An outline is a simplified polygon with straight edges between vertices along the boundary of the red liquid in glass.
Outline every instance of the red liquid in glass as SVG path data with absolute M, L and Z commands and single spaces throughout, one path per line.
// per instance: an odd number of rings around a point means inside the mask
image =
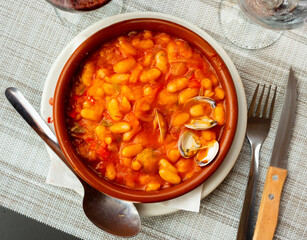
M 94 10 L 101 7 L 109 2 L 111 0 L 45 0 L 54 6 L 62 10 L 69 11 L 89 11 Z

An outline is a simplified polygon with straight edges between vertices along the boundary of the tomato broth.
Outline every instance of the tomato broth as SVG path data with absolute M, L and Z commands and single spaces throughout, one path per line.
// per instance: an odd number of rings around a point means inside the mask
M 196 132 L 203 144 L 209 144 L 213 141 L 219 141 L 225 122 L 225 94 L 217 75 L 209 60 L 196 49 L 183 40 L 165 33 L 146 31 L 131 32 L 105 43 L 97 50 L 89 55 L 76 72 L 72 80 L 72 84 L 65 103 L 67 127 L 73 145 L 77 152 L 86 164 L 92 168 L 98 175 L 116 184 L 132 189 L 151 191 L 167 188 L 180 183 L 200 172 L 200 168 L 194 158 L 183 158 L 178 149 L 178 141 L 183 132 L 187 130 L 185 124 L 204 115 L 216 120 L 217 125 L 209 129 Z M 216 103 L 216 107 L 212 108 L 206 103 L 188 104 L 189 100 L 200 95 L 213 99 Z

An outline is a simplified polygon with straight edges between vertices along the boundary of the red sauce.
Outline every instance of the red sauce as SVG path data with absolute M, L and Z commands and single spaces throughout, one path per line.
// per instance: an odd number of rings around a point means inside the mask
M 50 123 L 48 124 L 53 123 L 53 118 L 52 117 L 48 117 L 47 119 L 47 123 Z
M 195 117 L 191 110 L 194 105 L 183 106 L 187 100 L 198 95 L 201 91 L 204 96 L 212 98 L 216 101 L 219 111 L 213 110 L 207 105 L 198 106 L 204 115 L 214 118 L 220 124 L 208 130 L 198 132 L 203 144 L 218 140 L 222 132 L 225 119 L 225 102 L 223 90 L 214 69 L 209 62 L 198 50 L 193 48 L 185 41 L 164 33 L 158 33 L 147 31 L 131 33 L 108 42 L 86 59 L 73 78 L 71 89 L 67 97 L 66 110 L 67 127 L 73 144 L 81 158 L 99 175 L 115 183 L 129 188 L 149 191 L 161 189 L 173 186 L 191 177 L 200 170 L 194 158 L 182 158 L 177 147 L 178 139 L 186 129 L 184 124 Z M 157 121 L 157 110 L 160 116 L 165 127 L 161 128 Z
M 53 102 L 54 100 L 52 96 L 49 100 L 49 104 L 52 106 L 53 106 Z

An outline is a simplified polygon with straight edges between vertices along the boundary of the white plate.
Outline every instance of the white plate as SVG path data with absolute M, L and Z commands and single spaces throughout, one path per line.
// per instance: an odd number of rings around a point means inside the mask
M 56 85 L 58 79 L 62 69 L 70 56 L 84 40 L 102 28 L 124 20 L 142 18 L 156 18 L 171 21 L 183 26 L 195 32 L 204 39 L 214 48 L 224 61 L 228 68 L 233 79 L 236 90 L 238 101 L 238 120 L 236 132 L 232 145 L 226 157 L 218 169 L 203 183 L 202 198 L 206 197 L 209 194 L 224 180 L 234 165 L 242 147 L 245 135 L 247 120 L 247 110 L 246 99 L 243 85 L 238 72 L 230 58 L 218 43 L 210 36 L 205 32 L 196 26 L 181 19 L 168 15 L 159 13 L 147 12 L 137 12 L 132 13 L 127 13 L 110 17 L 111 18 L 104 19 L 94 24 L 83 31 L 70 42 L 60 54 L 52 66 L 46 80 L 43 92 L 41 106 L 41 111 L 42 117 L 46 120 L 47 118 L 52 116 L 52 107 L 49 103 L 49 100 L 53 95 Z M 137 204 L 137 207 L 141 216 L 156 216 L 171 213 L 177 211 L 177 209 L 171 209 L 171 208 L 153 203 L 154 204 Z M 49 124 L 50 128 L 54 131 L 53 124 Z M 52 154 L 48 148 L 48 152 L 51 156 Z

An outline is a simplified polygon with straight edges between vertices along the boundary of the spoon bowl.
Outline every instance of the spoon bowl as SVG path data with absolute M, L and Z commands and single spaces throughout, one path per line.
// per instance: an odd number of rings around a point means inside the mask
M 132 203 L 127 204 L 128 202 L 113 198 L 99 192 L 85 182 L 82 182 L 85 192 L 83 200 L 83 208 L 86 215 L 96 226 L 114 235 L 125 237 L 129 237 L 134 236 L 139 233 L 141 225 L 140 218 L 138 213 L 136 209 Z M 104 206 L 102 207 L 96 207 L 98 206 Z
M 46 143 L 71 170 L 77 177 L 82 184 L 84 189 L 83 208 L 86 215 L 91 222 L 101 229 L 113 235 L 125 237 L 132 237 L 138 234 L 141 228 L 141 222 L 140 217 L 133 203 L 117 199 L 104 194 L 95 189 L 78 176 L 73 168 L 69 164 L 61 150 L 55 135 L 41 117 L 31 105 L 17 89 L 12 87 L 6 89 L 5 94 L 8 100 L 16 110 L 24 119 Z

